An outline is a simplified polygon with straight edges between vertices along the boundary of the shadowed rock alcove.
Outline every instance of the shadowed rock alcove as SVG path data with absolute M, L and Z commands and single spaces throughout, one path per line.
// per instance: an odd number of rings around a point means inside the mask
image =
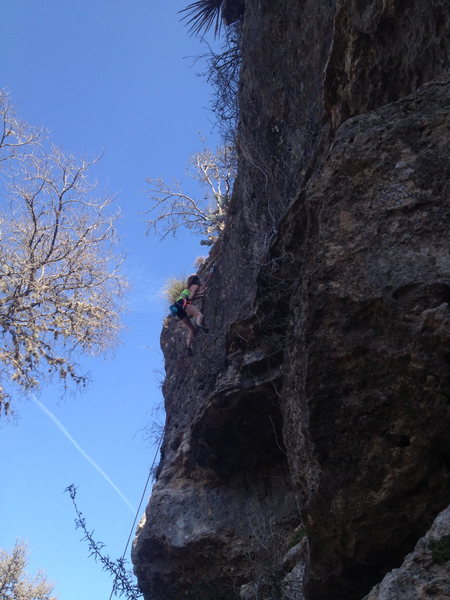
M 282 473 L 287 471 L 286 455 L 282 439 L 282 417 L 276 389 L 273 383 L 266 383 L 248 390 L 239 390 L 235 393 L 213 401 L 206 409 L 192 430 L 192 454 L 199 466 L 212 469 L 221 479 L 226 480 L 251 476 L 253 478 L 278 468 Z

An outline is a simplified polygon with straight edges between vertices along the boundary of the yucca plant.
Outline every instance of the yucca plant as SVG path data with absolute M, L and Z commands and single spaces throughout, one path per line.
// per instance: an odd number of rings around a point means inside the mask
M 171 304 L 174 303 L 181 294 L 181 293 L 186 287 L 186 278 L 182 277 L 170 277 L 165 283 L 161 291 L 162 296 Z
M 214 25 L 214 34 L 217 35 L 220 31 L 223 19 L 225 25 L 229 25 L 234 22 L 242 15 L 244 8 L 244 0 L 197 0 L 180 11 L 185 14 L 183 18 L 187 20 L 187 24 L 191 33 L 197 35 L 207 31 Z
M 214 24 L 214 32 L 216 36 L 219 33 L 221 25 L 221 9 L 223 0 L 197 0 L 180 11 L 182 13 L 186 13 L 183 18 L 187 20 L 187 24 L 191 33 L 198 36 L 202 31 L 207 32 Z

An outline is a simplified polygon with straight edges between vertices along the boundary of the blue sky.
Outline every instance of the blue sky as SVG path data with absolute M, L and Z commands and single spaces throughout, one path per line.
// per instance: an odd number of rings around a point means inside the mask
M 159 293 L 168 276 L 192 273 L 195 258 L 206 253 L 198 239 L 185 234 L 164 242 L 146 236 L 143 212 L 149 206 L 144 194 L 146 177 L 182 178 L 188 156 L 201 148 L 200 133 L 213 148 L 219 143 L 209 107 L 211 90 L 199 73 L 205 69 L 192 58 L 205 52 L 198 39 L 190 37 L 176 12 L 189 2 L 146 0 L 18 0 L 3 3 L 0 27 L 0 87 L 7 87 L 19 115 L 29 123 L 47 128 L 54 143 L 79 156 L 94 157 L 102 152 L 103 157 L 92 173 L 103 193 L 118 193 L 120 249 L 126 253 L 125 272 L 130 281 L 121 345 L 106 358 L 86 359 L 84 364 L 92 379 L 87 391 L 61 398 L 60 388 L 50 386 L 42 390 L 38 399 L 46 409 L 31 401 L 20 401 L 18 422 L 0 424 L 0 451 L 2 458 L 0 493 L 0 547 L 11 548 L 18 537 L 29 544 L 30 570 L 42 568 L 54 583 L 59 600 L 108 600 L 112 581 L 88 556 L 88 551 L 73 523 L 75 515 L 65 488 L 72 483 L 78 486 L 78 503 L 91 528 L 113 558 L 122 555 L 134 517 L 132 507 L 138 506 L 155 449 L 142 430 L 155 419 L 162 421 L 160 384 L 163 370 L 159 341 L 162 320 L 168 310 Z

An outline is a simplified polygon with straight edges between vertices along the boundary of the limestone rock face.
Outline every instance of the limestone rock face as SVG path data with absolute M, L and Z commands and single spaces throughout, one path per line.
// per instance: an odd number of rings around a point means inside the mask
M 336 9 L 333 41 L 326 73 L 326 103 L 333 116 L 334 128 L 350 116 L 362 113 L 397 99 L 405 94 L 406 90 L 413 90 L 448 69 L 450 19 L 447 0 L 430 0 L 426 2 L 419 0 L 341 0 L 336 3 Z
M 224 0 L 222 4 L 221 11 L 222 17 L 224 21 L 225 25 L 230 25 L 240 18 L 243 14 L 245 5 L 244 0 Z
M 157 480 L 133 547 L 134 568 L 146 600 L 360 600 L 404 559 L 450 501 L 450 102 L 450 3 L 446 0 L 285 0 L 246 0 L 243 20 L 238 175 L 225 230 L 199 274 L 209 283 L 202 307 L 210 333 L 196 337 L 193 359 L 185 353 L 183 332 L 171 318 L 164 324 L 161 340 L 166 366 L 164 393 L 167 418 Z
M 420 539 L 412 553 L 407 556 L 401 567 L 391 572 L 362 600 L 447 600 L 450 596 L 450 509 L 446 508 L 437 518 L 427 535 Z
M 449 78 L 424 85 L 417 93 L 368 114 L 350 119 L 340 128 L 322 168 L 312 178 L 298 213 L 305 212 L 309 230 L 298 254 L 298 288 L 292 299 L 286 346 L 283 393 L 285 434 L 293 481 L 302 495 L 302 513 L 309 539 L 310 557 L 309 598 L 332 599 L 339 590 L 343 598 L 362 597 L 367 582 L 381 577 L 391 566 L 399 564 L 450 499 L 449 375 L 450 311 L 450 249 L 447 241 L 450 230 L 450 130 L 449 126 L 450 82 Z M 284 238 L 288 240 L 294 219 L 289 219 Z

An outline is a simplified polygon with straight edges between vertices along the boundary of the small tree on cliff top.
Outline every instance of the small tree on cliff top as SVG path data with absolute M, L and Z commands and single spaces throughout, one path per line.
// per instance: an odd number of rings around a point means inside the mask
M 201 243 L 207 245 L 213 244 L 225 226 L 228 206 L 236 171 L 234 150 L 230 148 L 220 148 L 215 153 L 205 148 L 202 152 L 198 152 L 191 157 L 188 173 L 191 178 L 199 182 L 204 191 L 204 195 L 197 198 L 183 190 L 180 183 L 169 184 L 161 179 L 147 179 L 150 186 L 149 197 L 152 205 L 148 213 L 147 226 L 148 230 L 154 230 L 163 240 L 170 234 L 175 234 L 180 227 L 184 227 L 205 238 Z
M 69 381 L 81 384 L 85 380 L 74 361 L 77 351 L 92 353 L 106 350 L 113 344 L 119 327 L 118 316 L 121 307 L 118 299 L 125 283 L 118 273 L 120 260 L 113 253 L 115 216 L 110 213 L 111 198 L 99 198 L 94 195 L 94 186 L 87 180 L 87 172 L 94 162 L 78 160 L 54 147 L 49 148 L 41 131 L 34 130 L 18 119 L 6 93 L 0 92 L 0 186 L 0 323 L 0 413 L 9 411 L 13 385 L 24 391 L 34 389 L 48 376 L 56 375 L 67 385 Z

